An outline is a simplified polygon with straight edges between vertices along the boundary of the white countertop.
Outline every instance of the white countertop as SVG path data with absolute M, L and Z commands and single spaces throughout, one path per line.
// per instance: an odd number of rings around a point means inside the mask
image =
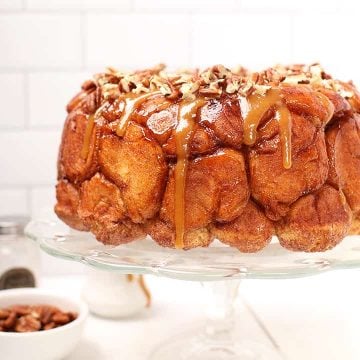
M 328 273 L 314 277 L 291 280 L 244 280 L 240 286 L 241 296 L 237 305 L 237 315 L 240 321 L 241 329 L 247 337 L 265 343 L 274 342 L 279 348 L 286 360 L 360 360 L 359 326 L 360 322 L 360 272 L 348 270 Z M 83 338 L 74 352 L 67 360 L 146 360 L 151 351 L 159 344 L 171 336 L 202 323 L 205 298 L 201 287 L 198 283 L 194 283 L 151 277 L 147 277 L 148 283 L 153 295 L 153 304 L 151 308 L 133 318 L 118 320 L 106 320 L 93 316 L 89 317 Z M 65 277 L 49 277 L 42 280 L 42 287 L 75 297 L 79 297 L 84 276 L 67 276 Z

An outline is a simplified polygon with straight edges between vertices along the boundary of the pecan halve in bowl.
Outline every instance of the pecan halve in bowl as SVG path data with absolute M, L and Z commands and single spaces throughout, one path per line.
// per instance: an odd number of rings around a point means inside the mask
M 80 340 L 88 313 L 88 307 L 83 301 L 75 300 L 46 291 L 40 289 L 26 288 L 3 290 L 0 293 L 0 304 L 1 314 L 4 319 L 0 320 L 4 331 L 0 331 L 0 359 L 25 360 L 59 360 L 64 358 L 70 354 Z M 56 310 L 51 319 L 43 319 L 39 313 L 46 308 Z M 67 322 L 64 315 L 71 321 Z M 12 327 L 11 322 L 16 322 Z M 53 327 L 52 323 L 56 323 Z

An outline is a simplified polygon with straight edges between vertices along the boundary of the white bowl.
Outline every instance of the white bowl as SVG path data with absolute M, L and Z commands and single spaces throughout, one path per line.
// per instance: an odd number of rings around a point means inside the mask
M 18 304 L 30 305 L 34 304 L 47 304 L 55 306 L 64 311 L 70 311 L 78 313 L 77 319 L 67 324 L 54 329 L 43 331 L 23 333 L 7 332 L 0 332 L 0 358 L 5 360 L 60 360 L 70 354 L 77 344 L 80 339 L 84 326 L 85 320 L 88 314 L 88 307 L 83 301 L 75 300 L 53 294 L 44 290 L 31 288 L 23 288 L 19 289 L 4 290 L 0 291 L 0 308 Z

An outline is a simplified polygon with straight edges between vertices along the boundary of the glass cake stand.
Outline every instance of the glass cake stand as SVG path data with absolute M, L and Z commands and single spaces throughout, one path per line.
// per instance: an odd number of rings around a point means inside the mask
M 126 274 L 150 274 L 178 279 L 203 282 L 208 294 L 208 307 L 206 324 L 203 330 L 179 336 L 167 341 L 156 349 L 149 359 L 154 360 L 278 360 L 284 358 L 275 346 L 271 347 L 237 336 L 234 312 L 234 303 L 238 293 L 240 279 L 275 279 L 300 277 L 314 275 L 331 270 L 360 267 L 360 237 L 350 236 L 334 249 L 323 253 L 305 253 L 293 252 L 283 249 L 275 240 L 263 250 L 254 254 L 244 254 L 215 240 L 209 248 L 201 248 L 184 251 L 162 248 L 149 238 L 116 247 L 100 244 L 90 233 L 74 231 L 50 215 L 47 219 L 30 221 L 25 231 L 27 236 L 38 242 L 41 248 L 49 254 L 61 258 L 78 261 L 100 269 Z

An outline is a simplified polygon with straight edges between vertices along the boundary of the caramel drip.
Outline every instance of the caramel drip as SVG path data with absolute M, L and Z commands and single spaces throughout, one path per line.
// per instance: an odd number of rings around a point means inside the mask
M 145 283 L 143 275 L 139 275 L 139 277 L 138 281 L 139 285 L 145 296 L 147 300 L 146 307 L 149 307 L 151 304 L 151 294 Z
M 145 283 L 143 275 L 139 275 L 138 282 L 139 285 L 147 300 L 146 305 L 146 307 L 149 307 L 151 304 L 151 294 Z M 134 275 L 132 274 L 127 274 L 127 281 L 130 282 L 134 281 Z
M 187 169 L 188 165 L 189 148 L 190 140 L 191 140 L 194 126 L 194 121 L 198 109 L 206 103 L 202 100 L 199 99 L 192 102 L 184 102 L 180 104 L 178 114 L 178 123 L 175 132 L 175 136 L 177 160 L 175 168 L 175 216 L 175 228 L 176 232 L 175 245 L 176 249 L 182 249 L 184 246 L 185 220 L 185 193 Z
M 129 97 L 125 98 L 125 106 L 123 112 L 116 130 L 117 136 L 123 137 L 127 128 L 127 124 L 134 110 L 144 102 L 148 98 L 162 93 L 158 91 L 157 92 L 147 93 L 141 96 L 134 96 L 133 94 Z M 88 122 L 86 127 L 84 140 L 81 152 L 81 156 L 85 161 L 88 156 L 90 146 L 91 138 L 95 123 L 95 119 L 101 113 L 102 107 L 100 107 L 96 112 L 96 113 L 89 116 Z
M 291 142 L 291 136 L 292 120 L 290 112 L 286 106 L 283 104 L 277 108 L 276 114 L 276 118 L 278 122 L 279 126 L 279 131 L 283 162 L 283 167 L 286 169 L 290 169 L 292 165 Z
M 87 124 L 86 126 L 84 140 L 83 145 L 81 151 L 81 156 L 85 161 L 87 158 L 89 153 L 91 138 L 92 133 L 94 128 L 95 122 L 95 118 L 94 114 L 90 115 L 89 115 Z
M 160 90 L 155 92 L 147 93 L 146 93 L 140 96 L 131 94 L 130 96 L 124 98 L 125 106 L 121 117 L 117 126 L 116 133 L 119 137 L 123 137 L 126 131 L 129 120 L 132 114 L 137 108 L 139 106 L 146 100 L 151 97 L 161 94 Z
M 278 122 L 284 168 L 287 169 L 291 168 L 291 114 L 282 100 L 279 89 L 269 89 L 265 95 L 255 94 L 250 95 L 247 100 L 248 106 L 247 112 L 244 118 L 244 143 L 250 146 L 255 144 L 257 137 L 257 129 L 261 120 L 268 110 L 272 108 L 275 110 L 275 117 Z

